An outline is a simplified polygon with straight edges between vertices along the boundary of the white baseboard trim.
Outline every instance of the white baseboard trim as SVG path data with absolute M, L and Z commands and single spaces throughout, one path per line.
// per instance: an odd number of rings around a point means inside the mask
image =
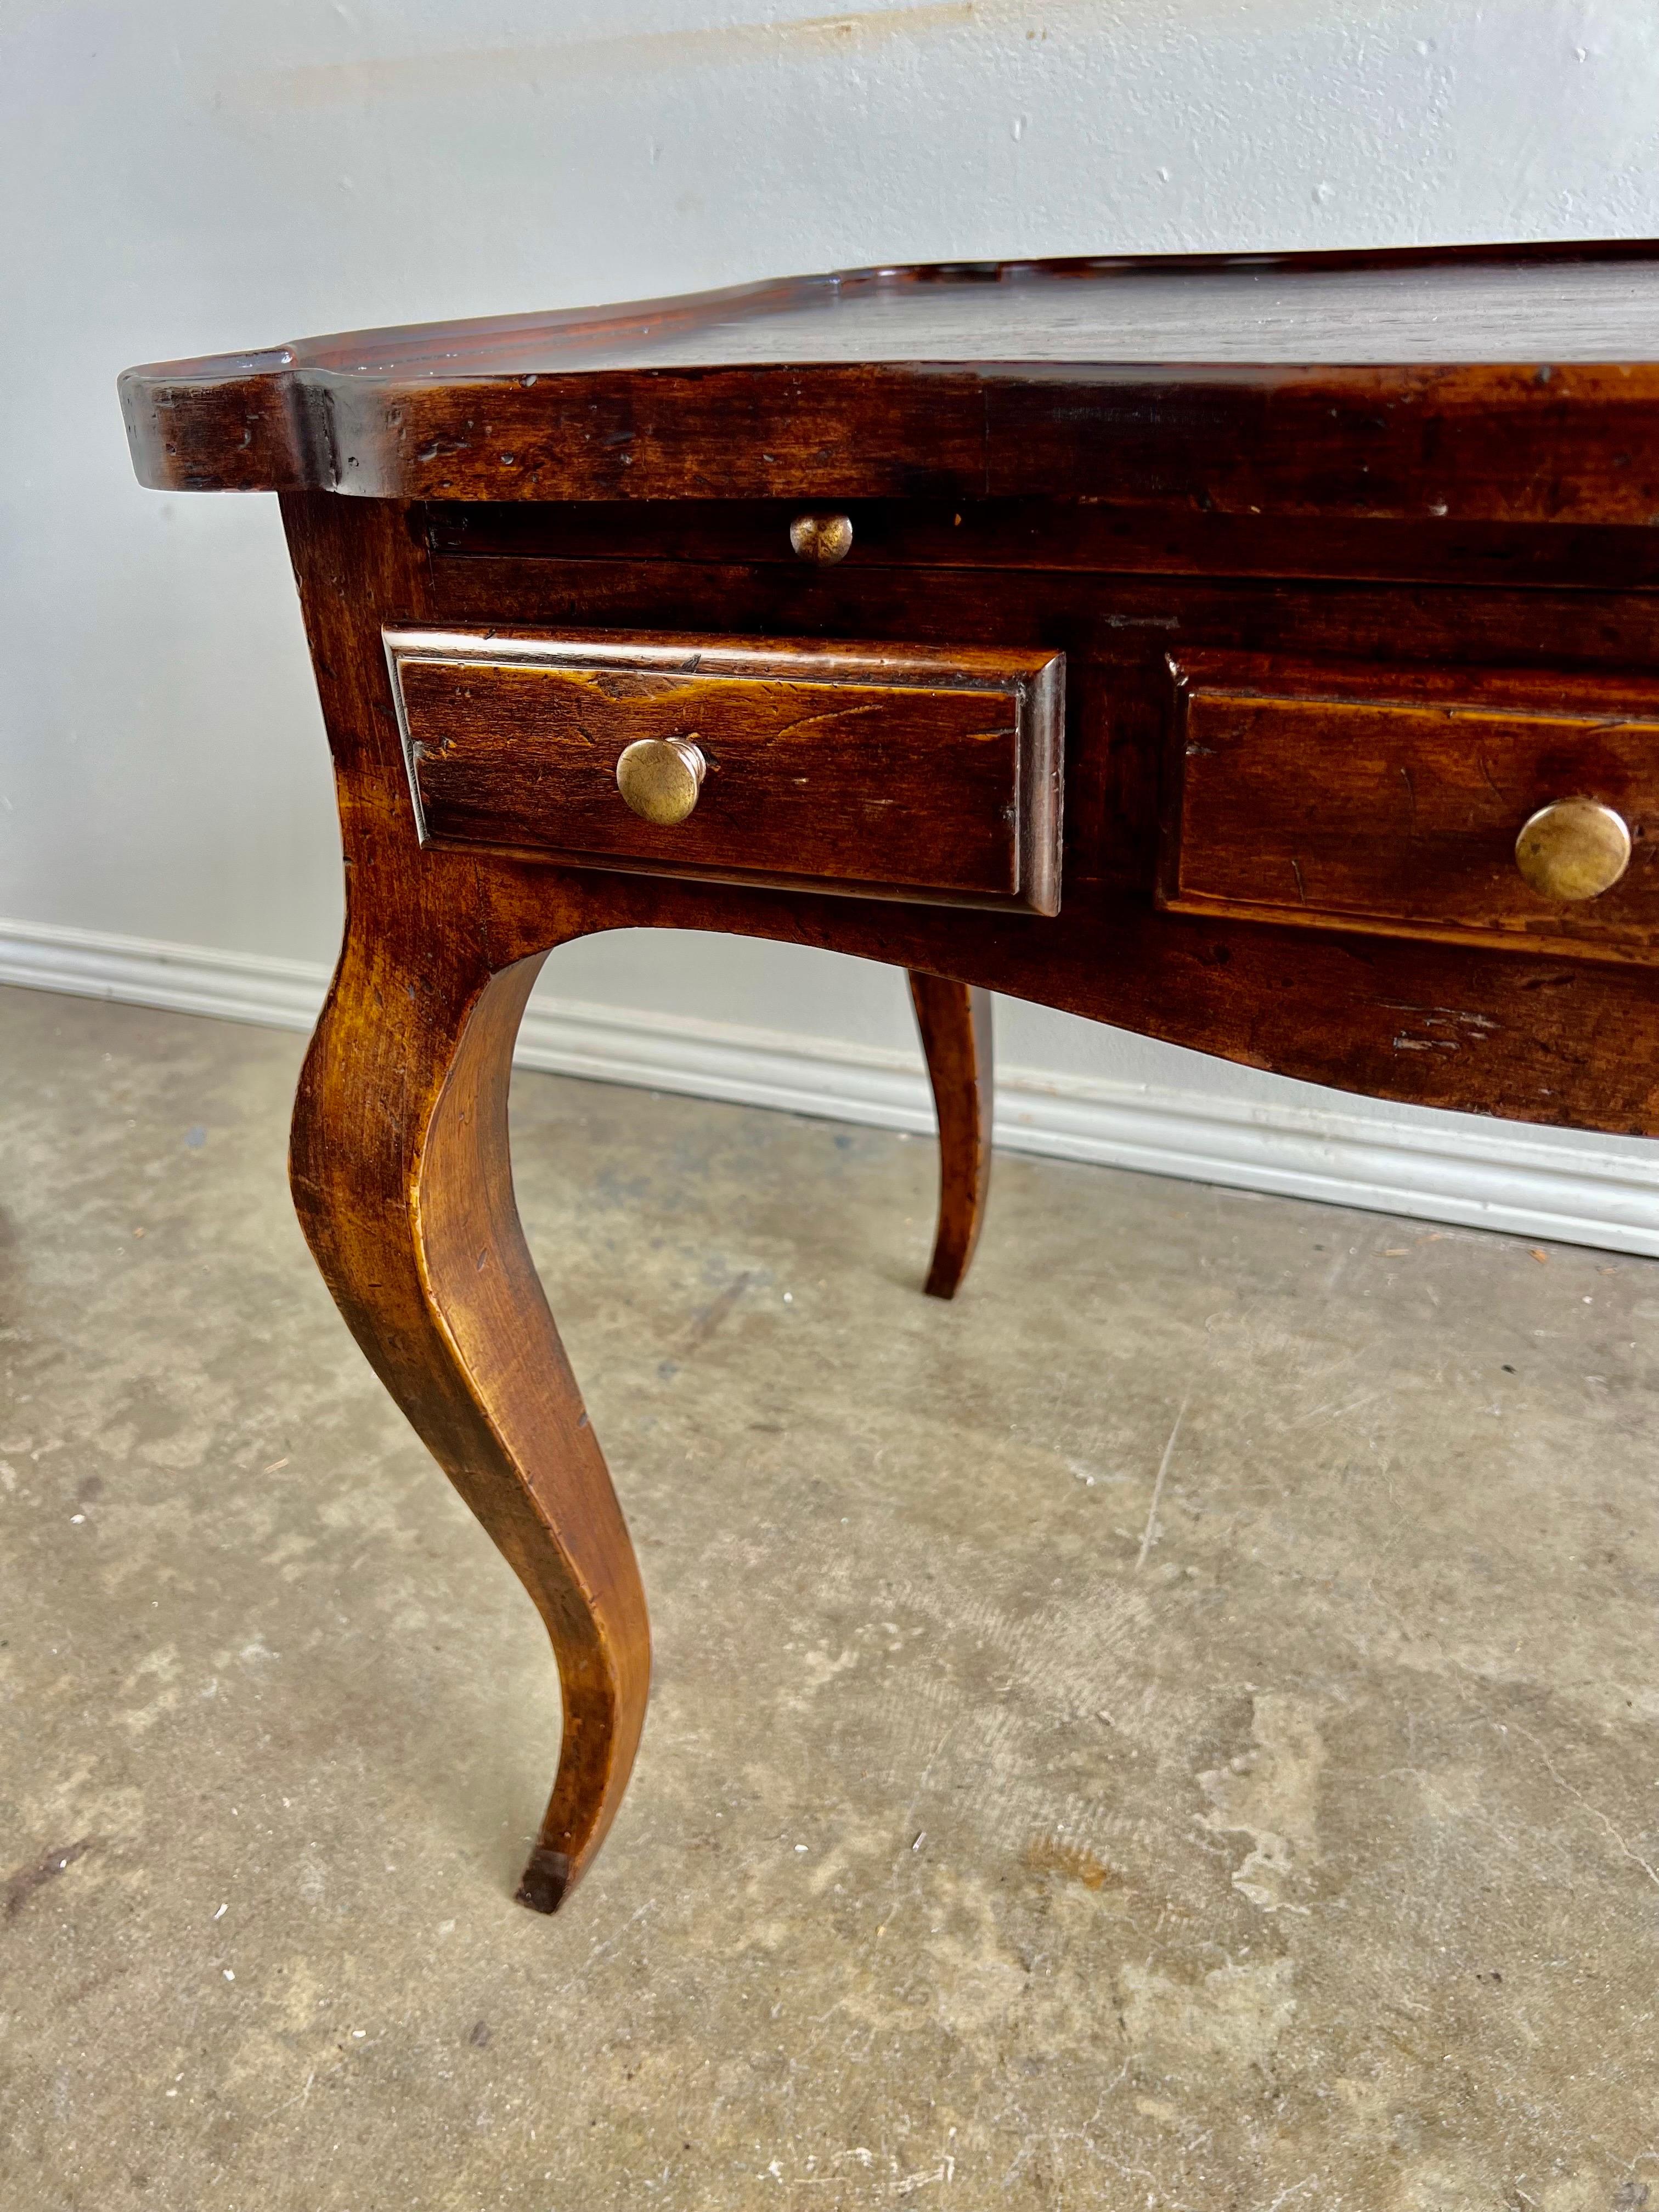
M 319 963 L 289 961 L 63 927 L 0 920 L 0 982 L 285 1029 L 307 1030 L 314 1024 L 327 987 L 330 971 Z
M 1649 1161 L 1582 1137 L 1565 1143 L 1519 1126 L 1451 1115 L 1399 1123 L 1372 1109 L 1230 1102 L 1198 1091 L 1059 1077 L 1013 1067 L 999 1070 L 996 1139 L 999 1147 L 1518 1235 L 1659 1257 L 1659 1145 Z M 539 997 L 526 1015 L 519 1061 L 539 1070 L 913 1132 L 932 1130 L 932 1104 L 918 1056 L 783 1032 Z M 328 979 L 323 966 L 49 926 L 0 921 L 0 981 L 303 1031 L 314 1022 Z

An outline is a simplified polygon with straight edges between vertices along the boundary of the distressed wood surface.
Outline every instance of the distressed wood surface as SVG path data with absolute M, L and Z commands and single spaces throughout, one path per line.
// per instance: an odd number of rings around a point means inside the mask
M 168 487 L 280 488 L 336 770 L 348 885 L 347 944 L 295 1106 L 295 1196 L 326 1279 L 377 1370 L 520 1575 L 550 1628 L 564 1693 L 565 1729 L 553 1796 L 521 1894 L 550 1910 L 580 1876 L 617 1810 L 643 1715 L 649 1649 L 638 1567 L 514 1212 L 504 1111 L 513 1036 L 536 967 L 586 933 L 664 926 L 830 948 L 908 969 L 939 1113 L 942 1202 L 929 1289 L 960 1285 L 983 1213 L 990 1149 L 990 990 L 1360 1095 L 1588 1128 L 1659 1133 L 1650 878 L 1659 714 L 1659 252 L 1644 248 L 1188 265 L 1102 264 L 879 272 L 644 308 L 383 334 L 131 373 L 123 387 L 140 475 Z M 778 674 L 753 667 L 702 827 L 779 860 L 776 883 L 678 874 L 644 829 L 610 828 L 552 757 L 584 726 L 515 667 L 483 697 L 428 671 L 410 695 L 416 787 L 439 834 L 420 838 L 385 633 L 430 629 L 618 641 L 635 684 L 599 697 L 605 744 L 683 719 L 652 638 L 695 644 L 697 720 L 720 711 L 707 672 L 744 651 L 840 685 L 848 656 L 1066 664 L 1060 897 L 1055 914 L 877 896 L 983 866 L 988 802 L 1012 803 L 1006 726 L 994 720 L 984 782 L 963 765 L 951 684 L 935 678 L 881 759 L 835 736 L 836 803 L 790 812 L 783 785 L 740 820 L 725 779 L 762 731 Z M 1628 880 L 1540 939 L 1498 860 L 1528 811 L 1572 788 L 1621 807 L 1637 836 Z M 881 834 L 865 819 L 873 783 L 905 798 L 906 863 L 878 883 L 857 878 Z M 790 530 L 805 501 L 846 515 L 852 547 L 836 566 L 797 558 Z M 1022 743 L 1015 809 L 1031 805 L 1034 748 Z
M 135 368 L 122 378 L 123 406 L 140 478 L 163 489 L 334 489 L 380 498 L 467 500 L 1086 496 L 1173 511 L 1643 526 L 1659 508 L 1659 252 L 1623 246 L 1542 254 L 1499 246 L 1414 257 L 1024 264 L 856 271 L 673 301 L 339 335 L 264 350 Z
M 533 1599 L 554 1644 L 565 1716 L 556 1784 L 519 1895 L 536 1910 L 552 1911 L 603 1842 L 629 1777 L 644 1716 L 651 1656 L 643 1594 L 629 1535 L 517 1220 L 507 1154 L 507 1101 L 514 1038 L 538 960 L 497 974 L 411 901 L 397 927 L 376 914 L 367 927 L 352 927 L 297 1091 L 289 1165 L 295 1205 L 318 1264 L 362 1348 Z
M 1180 789 L 1165 855 L 1164 902 L 1174 910 L 1259 913 L 1310 926 L 1443 937 L 1470 936 L 1606 958 L 1652 960 L 1659 938 L 1659 686 L 1651 679 L 1528 672 L 1296 665 L 1252 655 L 1197 654 L 1172 664 L 1182 700 L 1172 723 L 1168 780 Z M 1564 904 L 1530 889 L 1516 864 L 1516 831 L 1540 807 L 1569 797 L 1595 798 L 1623 816 L 1635 844 L 1625 878 L 1595 900 Z
M 750 881 L 776 881 L 1052 914 L 1058 902 L 1063 665 L 1051 654 L 684 637 L 514 637 L 495 629 L 487 633 L 396 631 L 387 637 L 423 836 L 429 842 L 537 853 L 606 866 Z M 708 763 L 693 813 L 669 827 L 632 813 L 617 787 L 616 763 L 629 744 L 676 737 L 696 743 Z
M 1256 575 L 1280 581 L 1365 580 L 1632 590 L 1659 586 L 1659 531 L 1650 527 L 1440 522 L 1432 528 L 1406 520 L 1322 521 L 1125 507 L 1106 497 L 847 500 L 838 503 L 854 527 L 848 568 L 1039 570 L 1121 575 L 1180 574 L 1215 579 Z M 426 503 L 416 509 L 411 524 L 434 556 L 667 562 L 802 569 L 788 533 L 800 507 L 785 501 L 696 498 L 682 500 Z
M 650 1666 L 649 1630 L 636 1560 L 604 1462 L 521 1231 L 512 1189 L 506 1112 L 513 1046 L 539 957 L 497 961 L 477 882 L 424 864 L 410 822 L 387 816 L 387 673 L 378 647 L 377 609 L 406 603 L 406 546 L 380 532 L 343 547 L 315 510 L 289 516 L 297 574 L 338 778 L 349 884 L 345 945 L 295 1097 L 290 1179 L 302 1226 L 330 1289 L 374 1370 L 520 1577 L 549 1629 L 561 1680 L 564 1719 L 556 1783 L 519 1894 L 534 1910 L 553 1911 L 603 1842 L 626 1785 L 644 1717 Z
M 939 1279 L 959 1279 L 981 1202 L 988 1084 L 959 1016 L 975 991 L 998 989 L 1245 1063 L 1379 1097 L 1588 1127 L 1659 1132 L 1659 1032 L 1644 966 L 1565 954 L 1159 910 L 1157 860 L 1179 791 L 1165 775 L 1178 705 L 1170 654 L 1258 654 L 1277 665 L 1346 663 L 1374 690 L 1377 672 L 1466 698 L 1535 677 L 1559 708 L 1659 700 L 1659 601 L 1651 593 L 1547 586 L 1505 586 L 1002 568 L 720 562 L 434 552 L 421 510 L 308 492 L 284 501 L 338 775 L 351 918 L 347 963 L 313 1061 L 333 1105 L 320 1115 L 302 1092 L 295 1187 L 325 1273 L 383 1376 L 514 1562 L 550 1620 L 566 1691 L 568 1745 L 528 1896 L 544 1905 L 579 1872 L 614 1812 L 643 1697 L 645 1634 L 624 1534 L 544 1309 L 523 1267 L 461 1265 L 460 1249 L 512 1251 L 516 1236 L 490 1112 L 436 1113 L 434 1097 L 464 1098 L 477 1055 L 501 1071 L 520 964 L 589 931 L 653 926 L 731 932 L 827 947 L 900 966 L 956 995 L 955 1044 L 928 1046 L 941 1097 L 944 1199 L 959 1228 Z M 627 630 L 945 644 L 1067 654 L 1065 895 L 1054 919 L 585 869 L 417 841 L 383 637 L 386 628 L 550 623 Z M 460 1194 L 436 1208 L 470 1225 L 448 1243 L 410 1218 L 443 1189 Z M 506 993 L 470 1048 L 476 994 Z M 414 946 L 442 957 L 418 974 Z
M 969 635 L 988 646 L 1042 647 L 1066 656 L 1066 714 L 1062 917 L 1095 882 L 1150 900 L 1154 884 L 1160 806 L 1173 797 L 1165 772 L 1176 696 L 1166 659 L 1211 650 L 1411 672 L 1414 682 L 1439 669 L 1465 684 L 1486 671 L 1539 672 L 1570 712 L 1572 679 L 1629 678 L 1626 711 L 1659 690 L 1659 596 L 1645 592 L 1536 586 L 1436 588 L 1414 583 L 1059 571 L 845 563 L 824 571 L 781 564 L 427 555 L 430 589 L 447 621 L 525 624 L 580 621 L 610 629 L 665 627 L 718 635 L 722 624 L 746 632 L 897 638 L 931 642 Z M 1322 531 L 1305 531 L 1311 558 L 1319 558 Z

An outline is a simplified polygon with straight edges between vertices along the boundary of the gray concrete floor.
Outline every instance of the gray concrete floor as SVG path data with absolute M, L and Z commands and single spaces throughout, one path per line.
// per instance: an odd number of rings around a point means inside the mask
M 780 1116 L 531 1076 L 515 1095 L 522 1209 L 640 1547 L 657 1627 L 655 1699 L 631 1794 L 605 1856 L 564 1914 L 540 1921 L 509 1898 L 555 1761 L 556 1688 L 531 1607 L 359 1361 L 289 1216 L 281 1164 L 299 1040 L 205 1021 L 0 992 L 0 1728 L 1 2203 L 8 2211 L 620 2212 L 620 2208 L 1188 2208 L 1188 2212 L 1623 2212 L 1659 2200 L 1659 1694 L 1652 1264 L 1005 1156 L 975 1277 L 954 1309 L 918 1295 L 933 1197 L 931 1146 Z

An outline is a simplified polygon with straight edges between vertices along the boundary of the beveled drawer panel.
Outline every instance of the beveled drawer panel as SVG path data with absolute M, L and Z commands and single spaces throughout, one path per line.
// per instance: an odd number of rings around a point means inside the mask
M 1188 652 L 1169 661 L 1176 684 L 1172 788 L 1161 854 L 1159 902 L 1172 911 L 1249 916 L 1298 925 L 1493 943 L 1641 961 L 1659 954 L 1659 881 L 1652 836 L 1659 822 L 1659 678 L 1349 665 L 1315 666 L 1242 654 Z M 1629 833 L 1626 871 L 1600 894 L 1571 897 L 1533 886 L 1517 860 L 1518 835 L 1536 815 L 1583 800 L 1615 837 Z
M 586 866 L 799 886 L 930 902 L 1000 906 L 1047 915 L 1058 911 L 1064 659 L 1060 654 L 834 642 L 401 629 L 385 635 L 422 842 L 490 848 Z M 629 746 L 659 754 L 671 746 L 698 767 L 685 817 L 672 823 L 641 818 L 618 787 L 618 763 Z

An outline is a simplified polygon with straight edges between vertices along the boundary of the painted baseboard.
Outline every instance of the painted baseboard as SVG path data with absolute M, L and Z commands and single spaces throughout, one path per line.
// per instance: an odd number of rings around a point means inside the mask
M 1068 1078 L 1012 1067 L 999 1069 L 996 1143 L 1006 1149 L 1659 1257 L 1659 1146 L 1649 1159 L 1585 1137 L 1562 1141 L 1512 1125 L 1451 1115 L 1394 1119 L 1378 1110 L 1228 1101 L 1199 1091 Z M 535 1069 L 919 1133 L 932 1130 L 932 1105 L 917 1056 L 789 1033 L 539 997 L 525 1018 L 519 1060 Z M 313 1023 L 328 980 L 323 966 L 47 926 L 0 921 L 0 981 L 300 1030 Z

